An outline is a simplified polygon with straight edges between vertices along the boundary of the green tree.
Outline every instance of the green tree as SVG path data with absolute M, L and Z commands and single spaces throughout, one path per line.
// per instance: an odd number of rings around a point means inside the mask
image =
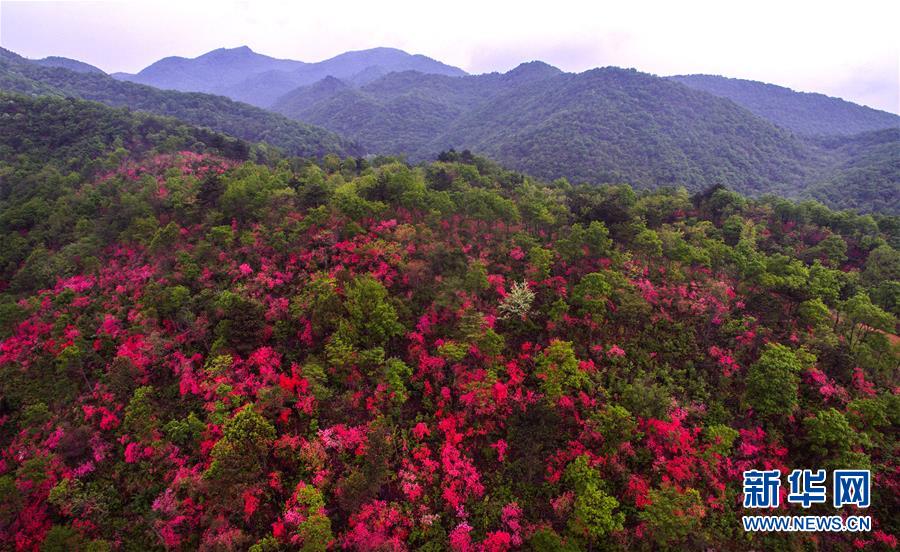
M 598 542 L 612 532 L 622 530 L 625 517 L 622 512 L 618 512 L 619 503 L 614 497 L 610 496 L 602 489 L 603 483 L 598 472 L 589 466 L 589 459 L 587 455 L 581 455 L 570 463 L 564 474 L 564 479 L 567 485 L 575 491 L 575 497 L 572 513 L 568 523 L 569 530 L 575 535 L 585 539 L 589 542 Z
M 664 549 L 680 549 L 683 542 L 693 533 L 697 530 L 706 514 L 701 495 L 696 489 L 690 488 L 680 491 L 671 485 L 665 485 L 661 488 L 650 490 L 648 494 L 649 503 L 643 511 L 638 516 L 641 521 L 645 522 L 653 539 L 657 545 Z
M 875 330 L 891 332 L 895 323 L 894 317 L 873 303 L 867 293 L 859 292 L 841 304 L 840 309 L 844 334 L 847 338 L 848 345 L 852 350 L 871 333 Z
M 536 361 L 539 375 L 544 378 L 541 384 L 542 391 L 548 400 L 555 403 L 561 396 L 573 390 L 589 388 L 590 380 L 588 375 L 579 368 L 579 362 L 575 355 L 572 342 L 554 340 L 547 349 L 541 352 Z
M 770 418 L 790 415 L 797 406 L 797 396 L 800 371 L 815 362 L 815 357 L 808 353 L 792 350 L 786 346 L 774 343 L 768 343 L 757 361 L 750 366 L 748 373 L 746 395 L 747 401 L 757 414 Z
M 210 454 L 212 462 L 204 474 L 204 478 L 222 483 L 253 483 L 263 476 L 267 459 L 276 435 L 275 428 L 250 405 L 246 405 L 231 418 L 226 421 L 222 427 L 223 435 L 214 446 Z
M 311 485 L 304 485 L 297 490 L 296 495 L 297 503 L 302 506 L 306 517 L 298 526 L 296 530 L 297 534 L 300 538 L 300 550 L 304 552 L 325 552 L 333 540 L 330 518 L 325 513 L 325 503 L 320 491 Z
M 839 454 L 848 451 L 855 441 L 854 437 L 855 433 L 844 415 L 833 407 L 817 412 L 814 417 L 806 418 L 803 423 L 806 430 L 808 443 L 811 451 L 823 457 Z
M 613 287 L 606 274 L 597 272 L 585 275 L 573 289 L 572 296 L 572 300 L 573 304 L 579 307 L 579 314 L 585 316 L 589 316 L 598 322 L 603 319 L 607 311 L 607 303 Z
M 356 278 L 347 288 L 344 303 L 346 314 L 345 322 L 349 327 L 349 334 L 354 336 L 357 343 L 368 346 L 383 346 L 389 339 L 402 333 L 404 328 L 399 322 L 397 313 L 394 307 L 390 302 L 388 292 L 379 281 L 367 274 Z

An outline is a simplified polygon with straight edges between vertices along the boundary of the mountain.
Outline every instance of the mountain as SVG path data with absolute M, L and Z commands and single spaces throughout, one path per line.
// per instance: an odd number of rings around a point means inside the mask
M 867 212 L 900 213 L 900 129 L 893 128 L 846 137 L 831 137 L 818 140 L 820 146 L 833 161 L 803 194 L 829 205 L 840 207 L 850 207 Z
M 249 47 L 243 46 L 238 48 L 213 50 L 196 58 L 170 57 L 157 61 L 136 74 L 116 73 L 113 77 L 165 89 L 213 93 L 262 107 L 268 107 L 279 97 L 297 87 L 310 84 L 329 76 L 339 78 L 360 85 L 392 72 L 409 70 L 455 76 L 466 75 L 464 71 L 421 55 L 412 55 L 397 49 L 381 48 L 347 52 L 317 63 L 278 59 L 253 52 Z
M 754 81 L 711 75 L 679 75 L 668 78 L 696 89 L 729 99 L 774 124 L 801 134 L 813 136 L 834 135 L 849 135 L 888 128 L 900 128 L 900 116 L 818 93 L 797 92 L 785 87 Z
M 541 62 L 529 62 L 508 72 L 456 77 L 423 74 L 411 71 L 392 73 L 359 87 L 332 77 L 294 90 L 277 99 L 271 109 L 295 119 L 321 126 L 358 141 L 369 153 L 405 154 L 413 161 L 433 159 L 439 151 L 468 149 L 495 159 L 507 166 L 548 179 L 563 177 L 580 182 L 627 182 L 640 189 L 682 185 L 693 192 L 721 184 L 745 194 L 774 193 L 791 197 L 813 197 L 836 207 L 899 213 L 895 196 L 900 195 L 900 143 L 896 133 L 880 132 L 874 145 L 872 136 L 838 135 L 826 140 L 788 130 L 730 100 L 684 84 L 677 80 L 609 66 L 572 75 Z M 897 117 L 830 98 L 858 118 L 876 114 L 872 127 Z M 813 115 L 808 116 L 809 125 L 816 124 Z
M 189 124 L 206 127 L 252 142 L 264 142 L 283 149 L 293 156 L 316 157 L 331 153 L 342 155 L 358 155 L 363 152 L 355 145 L 326 130 L 298 122 L 268 111 L 223 97 L 206 94 L 166 91 L 148 86 L 122 81 L 100 74 L 74 72 L 63 68 L 41 66 L 6 50 L 0 49 L 0 90 L 32 95 L 46 94 L 79 98 L 161 115 L 175 117 Z
M 253 142 L 267 142 L 301 156 L 381 154 L 406 156 L 413 161 L 432 159 L 441 151 L 467 149 L 493 157 L 505 165 L 547 179 L 565 177 L 573 181 L 597 183 L 626 182 L 643 189 L 681 185 L 694 192 L 722 184 L 747 195 L 773 193 L 796 198 L 816 198 L 834 207 L 897 213 L 900 189 L 897 133 L 876 133 L 877 139 L 863 135 L 809 137 L 783 128 L 732 101 L 667 78 L 611 67 L 571 75 L 540 61 L 525 63 L 506 73 L 454 76 L 414 71 L 387 71 L 370 64 L 377 61 L 395 67 L 412 59 L 431 64 L 397 50 L 384 49 L 350 52 L 316 65 L 269 58 L 241 48 L 215 51 L 201 57 L 203 71 L 222 63 L 237 69 L 221 72 L 220 84 L 263 66 L 270 68 L 242 80 L 231 93 L 274 97 L 279 88 L 294 86 L 299 71 L 314 82 L 294 88 L 272 100 L 272 109 L 288 118 L 219 96 L 161 90 L 96 74 L 84 74 L 53 67 L 43 67 L 9 52 L 0 57 L 0 88 L 30 94 L 48 93 L 73 96 L 175 117 Z M 163 76 L 166 64 L 160 62 L 147 74 Z M 350 143 L 309 123 L 354 140 Z M 198 60 L 173 60 L 172 68 Z M 329 73 L 351 75 L 340 79 Z
M 578 74 L 562 74 L 508 89 L 456 121 L 432 146 L 473 149 L 520 170 L 547 178 L 563 176 L 576 181 L 627 182 L 641 188 L 684 185 L 689 190 L 701 190 L 719 183 L 746 194 L 787 190 L 784 186 L 798 185 L 807 176 L 807 166 L 816 161 L 805 145 L 788 133 L 756 117 L 731 103 L 644 73 L 616 68 L 601 68 Z
M 253 52 L 250 48 L 245 46 L 231 49 L 222 48 L 211 51 L 195 58 L 187 58 L 174 56 L 161 59 L 133 75 L 125 73 L 113 73 L 114 78 L 153 86 L 164 89 L 222 94 L 223 90 L 238 83 L 254 74 L 283 71 L 290 72 L 304 66 L 303 62 L 278 59 Z
M 81 73 L 106 74 L 105 72 L 94 66 L 84 62 L 68 58 L 55 56 L 52 56 L 37 60 L 33 60 L 33 63 L 47 67 L 58 67 Z
M 694 191 L 720 183 L 749 194 L 772 191 L 803 182 L 816 159 L 807 144 L 731 102 L 652 75 L 612 67 L 573 75 L 536 61 L 507 72 L 454 78 L 410 72 L 394 73 L 359 88 L 328 82 L 295 90 L 279 99 L 272 108 L 293 118 L 322 126 L 358 140 L 365 149 L 377 153 L 405 153 L 413 160 L 430 158 L 447 148 L 468 149 L 488 155 L 513 168 L 547 178 L 566 177 L 575 181 L 628 182 L 643 188 L 682 184 Z

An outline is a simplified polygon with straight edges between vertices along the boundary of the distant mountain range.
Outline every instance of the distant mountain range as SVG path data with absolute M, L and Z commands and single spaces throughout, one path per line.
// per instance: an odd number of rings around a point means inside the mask
M 896 212 L 900 209 L 900 144 L 896 132 L 886 131 L 858 139 L 857 147 L 844 147 L 846 130 L 830 140 L 807 138 L 756 115 L 732 101 L 665 79 L 632 70 L 605 68 L 572 75 L 540 62 L 529 62 L 509 72 L 455 78 L 411 72 L 394 73 L 359 88 L 331 77 L 284 95 L 272 108 L 292 118 L 322 126 L 358 141 L 368 151 L 379 153 L 405 152 L 413 161 L 432 158 L 439 150 L 467 148 L 492 157 L 513 168 L 545 178 L 567 177 L 575 181 L 627 182 L 639 188 L 683 185 L 695 191 L 720 183 L 747 194 L 776 193 L 793 197 L 813 197 L 835 205 Z M 895 116 L 834 99 L 850 107 L 844 122 L 866 128 L 864 118 L 875 112 L 880 118 L 868 126 L 884 129 L 899 119 Z M 818 124 L 813 108 L 808 110 L 809 125 Z
M 303 156 L 321 156 L 328 153 L 343 155 L 360 155 L 364 152 L 357 146 L 329 131 L 289 119 L 275 113 L 215 95 L 161 90 L 153 87 L 116 80 L 102 73 L 73 71 L 58 64 L 50 66 L 43 61 L 31 61 L 0 47 L 0 90 L 29 95 L 45 95 L 71 97 L 100 102 L 111 106 L 128 108 L 154 114 L 174 117 L 186 123 L 204 127 L 252 142 L 265 142 L 283 149 L 287 154 Z
M 166 89 L 218 94 L 261 107 L 269 107 L 282 95 L 298 87 L 311 84 L 329 76 L 345 80 L 358 85 L 365 84 L 389 73 L 408 70 L 453 76 L 463 76 L 466 72 L 422 55 L 412 55 L 397 49 L 383 48 L 347 52 L 321 62 L 313 63 L 275 58 L 256 53 L 246 46 L 230 49 L 220 48 L 195 58 L 169 57 L 157 61 L 136 74 L 114 73 L 112 77 Z
M 710 75 L 682 75 L 669 78 L 696 89 L 729 99 L 757 115 L 785 128 L 801 134 L 812 136 L 849 135 L 888 128 L 900 128 L 900 116 L 839 99 L 816 93 L 797 92 L 785 87 L 754 81 Z
M 316 64 L 276 59 L 242 48 L 216 50 L 194 59 L 164 58 L 135 75 L 107 76 L 60 57 L 31 62 L 4 50 L 0 56 L 0 89 L 22 93 L 66 95 L 171 116 L 254 142 L 268 142 L 296 155 L 351 154 L 405 155 L 412 162 L 435 158 L 439 152 L 452 148 L 490 156 L 507 166 L 545 179 L 564 177 L 576 182 L 628 183 L 638 189 L 682 185 L 694 192 L 719 184 L 747 194 L 774 193 L 789 197 L 818 199 L 832 206 L 900 214 L 900 116 L 816 94 L 797 93 L 783 87 L 721 77 L 697 76 L 661 77 L 611 66 L 572 75 L 540 61 L 525 63 L 508 72 L 473 75 L 431 59 L 387 48 L 350 52 Z M 210 93 L 267 106 L 268 111 Z M 164 91 L 159 87 L 203 92 Z

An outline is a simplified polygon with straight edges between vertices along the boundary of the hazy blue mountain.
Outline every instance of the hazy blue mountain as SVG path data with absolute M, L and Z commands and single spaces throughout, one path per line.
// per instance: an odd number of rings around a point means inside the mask
M 105 74 L 105 72 L 94 66 L 84 62 L 68 58 L 56 56 L 51 56 L 36 60 L 32 60 L 33 63 L 47 67 L 58 67 L 81 73 L 86 73 Z
M 900 116 L 818 93 L 797 92 L 785 87 L 754 81 L 710 75 L 678 75 L 670 78 L 693 88 L 729 99 L 775 124 L 801 134 L 813 136 L 836 135 L 849 135 L 888 128 L 900 128 Z
M 321 156 L 331 152 L 341 155 L 359 155 L 363 152 L 355 145 L 326 130 L 286 118 L 278 114 L 220 96 L 200 93 L 190 93 L 159 89 L 144 85 L 116 80 L 104 74 L 80 73 L 57 67 L 44 67 L 6 50 L 0 48 L 0 90 L 35 96 L 42 95 L 77 98 L 96 101 L 109 105 L 173 117 L 189 124 L 204 127 L 253 142 L 264 142 L 283 149 L 289 154 L 301 156 Z
M 274 58 L 253 52 L 250 48 L 244 46 L 239 48 L 214 50 L 196 58 L 170 57 L 157 61 L 135 75 L 120 73 L 112 75 L 116 78 L 167 89 L 213 93 L 223 95 L 258 106 L 267 107 L 273 104 L 277 98 L 295 88 L 310 84 L 329 76 L 344 79 L 357 85 L 364 84 L 391 72 L 411 70 L 455 76 L 465 75 L 464 71 L 421 55 L 413 55 L 391 47 L 348 52 L 317 63 L 308 63 Z
M 222 48 L 211 51 L 195 58 L 187 58 L 175 56 L 164 58 L 153 63 L 136 74 L 118 73 L 112 74 L 116 78 L 149 85 L 159 88 L 185 91 L 219 93 L 255 74 L 280 71 L 289 72 L 305 66 L 303 62 L 278 59 L 253 52 L 248 46 L 229 49 Z
M 415 160 L 430 157 L 442 148 L 433 144 L 457 119 L 488 102 L 503 91 L 562 74 L 561 70 L 540 62 L 525 63 L 505 74 L 493 73 L 475 76 L 453 77 L 409 71 L 392 73 L 358 88 L 333 78 L 324 79 L 316 84 L 296 89 L 278 99 L 271 109 L 298 120 L 309 121 L 316 120 L 322 125 L 349 136 L 357 136 L 369 150 L 379 153 L 405 153 Z

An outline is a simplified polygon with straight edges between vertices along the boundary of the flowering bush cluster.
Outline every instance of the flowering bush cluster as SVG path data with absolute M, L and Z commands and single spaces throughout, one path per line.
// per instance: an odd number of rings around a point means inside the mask
M 801 549 L 895 547 L 900 501 L 896 433 L 900 407 L 894 322 L 898 285 L 897 225 L 777 200 L 748 201 L 724 189 L 690 198 L 681 190 L 638 194 L 626 186 L 580 187 L 561 181 L 546 187 L 477 159 L 474 164 L 442 162 L 415 168 L 397 162 L 326 159 L 325 163 L 240 164 L 213 156 L 183 153 L 132 159 L 55 199 L 62 207 L 49 219 L 19 223 L 16 231 L 41 241 L 0 286 L 0 541 L 9 549 L 459 550 L 468 551 L 615 549 Z M 873 532 L 865 534 L 745 534 L 740 530 L 742 470 L 822 466 L 873 469 Z

